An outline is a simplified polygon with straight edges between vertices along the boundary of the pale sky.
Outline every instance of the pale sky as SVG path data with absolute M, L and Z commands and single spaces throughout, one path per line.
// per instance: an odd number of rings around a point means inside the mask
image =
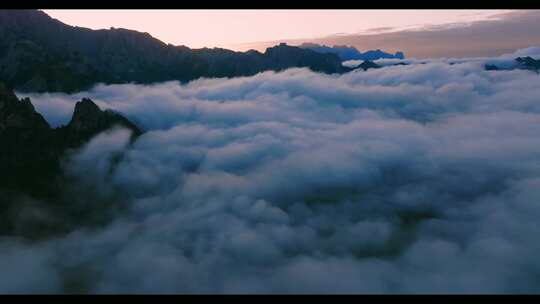
M 86 27 L 94 29 L 107 29 L 111 27 L 124 28 L 145 32 L 167 43 L 195 48 L 206 47 L 222 47 L 240 50 L 245 43 L 292 39 L 314 39 L 331 35 L 386 32 L 443 24 L 469 22 L 484 20 L 509 10 L 43 10 L 50 16 L 70 25 Z

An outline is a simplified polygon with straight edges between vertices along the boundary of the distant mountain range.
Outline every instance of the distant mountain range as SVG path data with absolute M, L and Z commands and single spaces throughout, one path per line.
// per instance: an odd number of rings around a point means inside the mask
M 405 59 L 404 53 L 399 51 L 394 54 L 384 52 L 378 49 L 376 50 L 370 50 L 363 53 L 359 51 L 355 48 L 350 46 L 333 46 L 333 47 L 311 43 L 303 43 L 298 47 L 305 49 L 309 49 L 315 51 L 319 53 L 330 54 L 334 54 L 338 56 L 342 61 L 353 60 L 367 60 L 371 61 L 381 59 Z
M 510 70 L 515 69 L 528 70 L 535 71 L 538 73 L 540 70 L 540 59 L 535 59 L 529 56 L 525 57 L 518 57 L 515 59 L 516 63 L 516 66 L 509 68 L 500 67 L 493 64 L 486 64 L 485 66 L 485 70 Z
M 203 77 L 228 77 L 247 76 L 268 70 L 277 71 L 293 67 L 306 67 L 314 71 L 328 73 L 342 73 L 352 70 L 341 65 L 342 59 L 335 54 L 317 52 L 309 49 L 290 46 L 282 44 L 269 48 L 263 53 L 254 50 L 239 52 L 218 48 L 191 49 L 184 46 L 176 46 L 164 43 L 149 34 L 125 29 L 92 30 L 87 28 L 69 26 L 38 10 L 0 10 L 0 80 L 19 91 L 53 91 L 72 92 L 86 89 L 97 83 L 149 83 L 176 80 L 184 82 Z

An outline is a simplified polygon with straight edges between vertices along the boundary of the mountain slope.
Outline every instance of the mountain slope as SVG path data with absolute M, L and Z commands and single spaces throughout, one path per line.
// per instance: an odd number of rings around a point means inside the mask
M 148 83 L 172 80 L 187 81 L 203 77 L 231 77 L 252 75 L 262 71 L 271 70 L 276 71 L 293 67 L 306 67 L 318 72 L 331 73 L 341 73 L 349 70 L 341 65 L 341 61 L 335 54 L 324 54 L 283 44 L 269 49 L 262 53 L 256 51 L 236 52 L 224 49 L 191 49 L 187 47 L 166 44 L 146 33 L 123 29 L 95 30 L 70 26 L 50 17 L 41 11 L 29 10 L 0 10 L 0 80 L 20 91 L 57 91 L 70 92 L 83 90 L 98 82 L 109 83 L 124 83 L 129 82 Z
M 76 103 L 73 116 L 69 124 L 55 129 L 51 128 L 42 115 L 36 112 L 30 100 L 26 98 L 20 100 L 4 84 L 0 83 L 0 147 L 0 172 L 5 173 L 0 175 L 0 188 L 29 188 L 24 190 L 30 193 L 43 193 L 42 189 L 47 190 L 46 180 L 58 173 L 59 165 L 58 160 L 66 150 L 79 147 L 96 135 L 111 128 L 118 126 L 131 130 L 133 137 L 141 135 L 143 131 L 121 115 L 110 110 L 103 111 L 89 99 L 84 99 Z

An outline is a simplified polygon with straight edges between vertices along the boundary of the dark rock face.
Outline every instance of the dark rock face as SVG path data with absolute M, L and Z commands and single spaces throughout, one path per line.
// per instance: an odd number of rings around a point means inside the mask
M 40 114 L 36 112 L 29 99 L 20 100 L 2 84 L 0 84 L 0 170 L 0 188 L 23 188 L 41 193 L 46 188 L 43 181 L 54 175 L 58 168 L 57 163 L 58 151 L 55 145 L 56 139 L 54 134 L 45 120 Z
M 19 100 L 10 89 L 0 82 L 0 235 L 6 233 L 23 234 L 28 233 L 34 236 L 54 232 L 67 228 L 53 223 L 42 221 L 53 217 L 48 213 L 63 214 L 58 218 L 78 220 L 73 215 L 81 215 L 81 210 L 70 209 L 69 202 L 63 201 L 62 192 L 69 182 L 62 173 L 61 166 L 61 159 L 68 150 L 79 147 L 98 134 L 116 126 L 127 128 L 132 131 L 132 140 L 142 134 L 141 130 L 121 115 L 109 110 L 103 111 L 89 99 L 84 99 L 76 104 L 73 117 L 69 124 L 63 127 L 54 129 L 50 127 L 44 118 L 36 111 L 28 98 Z M 20 214 L 28 214 L 22 211 L 29 208 L 40 215 L 47 214 L 36 219 L 24 220 L 25 224 L 22 228 L 18 226 L 21 221 Z M 30 208 L 26 202 L 41 202 Z
M 306 67 L 316 71 L 328 73 L 340 73 L 350 71 L 341 65 L 341 60 L 335 54 L 322 54 L 300 48 L 283 45 L 269 48 L 264 54 L 256 51 L 240 52 L 216 48 L 191 49 L 184 46 L 175 46 L 161 42 L 148 34 L 124 29 L 94 30 L 66 25 L 40 11 L 32 10 L 0 10 L 0 76 L 0 80 L 20 91 L 53 91 L 72 92 L 86 89 L 98 82 L 109 83 L 147 83 L 177 80 L 184 82 L 202 77 L 226 77 L 247 76 L 269 70 L 276 71 L 292 67 Z
M 269 59 L 272 70 L 281 70 L 293 67 L 310 67 L 314 72 L 337 73 L 348 71 L 348 69 L 341 65 L 341 61 L 337 55 L 331 54 L 323 54 L 310 50 L 305 50 L 301 48 L 289 46 L 283 43 L 282 44 L 267 49 L 263 55 Z
M 8 129 L 19 130 L 41 130 L 49 128 L 48 124 L 42 116 L 36 112 L 33 106 L 28 98 L 19 100 L 11 90 L 7 89 L 4 84 L 0 83 L 0 132 Z

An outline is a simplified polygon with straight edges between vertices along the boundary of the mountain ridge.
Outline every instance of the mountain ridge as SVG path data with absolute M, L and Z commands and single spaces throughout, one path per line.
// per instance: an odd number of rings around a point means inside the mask
M 355 60 L 367 60 L 372 61 L 380 59 L 405 59 L 404 52 L 398 51 L 394 54 L 384 52 L 379 49 L 375 50 L 369 50 L 363 53 L 354 47 L 350 46 L 340 45 L 335 45 L 331 47 L 330 46 L 313 43 L 304 43 L 299 46 L 301 48 L 313 50 L 320 53 L 327 53 L 336 54 L 342 61 Z
M 38 92 L 55 91 L 70 93 L 87 89 L 97 83 L 151 83 L 174 80 L 185 82 L 204 77 L 210 78 L 225 77 L 250 76 L 268 70 L 277 71 L 294 67 L 305 67 L 317 72 L 330 73 L 343 73 L 351 70 L 341 65 L 341 59 L 336 54 L 322 54 L 317 52 L 283 44 L 269 48 L 263 53 L 256 51 L 239 52 L 218 48 L 191 49 L 185 46 L 175 46 L 161 41 L 147 33 L 118 28 L 94 30 L 86 28 L 67 25 L 38 10 L 0 10 L 0 34 L 3 38 L 0 42 L 0 79 L 17 90 L 23 92 L 34 91 Z

